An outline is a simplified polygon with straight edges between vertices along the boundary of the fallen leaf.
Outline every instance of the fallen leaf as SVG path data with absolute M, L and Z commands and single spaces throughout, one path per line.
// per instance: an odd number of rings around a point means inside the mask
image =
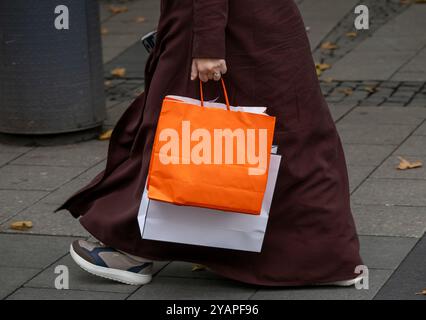
M 100 135 L 99 135 L 98 139 L 102 141 L 105 141 L 110 139 L 113 131 L 112 129 L 106 131 L 105 132 Z
M 324 63 L 317 63 L 316 65 L 316 69 L 319 69 L 320 71 L 324 71 L 331 68 L 331 65 Z
M 129 11 L 127 6 L 116 6 L 112 5 L 110 6 L 109 7 L 109 11 L 113 14 L 118 14 Z
M 111 75 L 113 76 L 122 78 L 123 77 L 126 75 L 126 69 L 124 68 L 116 68 L 111 71 Z
M 358 33 L 357 35 L 357 32 L 349 32 L 345 34 L 347 35 L 346 36 L 350 38 L 354 38 L 357 37 Z
M 415 0 L 415 3 L 418 4 L 426 4 L 426 0 Z
M 333 50 L 338 49 L 338 46 L 335 44 L 329 41 L 326 42 L 325 42 L 321 45 L 321 49 L 328 50 Z
M 377 88 L 375 87 L 369 86 L 367 86 L 363 88 L 364 90 L 370 93 L 374 93 L 377 92 Z
M 351 88 L 340 88 L 338 91 L 338 92 L 343 93 L 347 96 L 349 96 L 353 94 L 353 89 Z
M 331 77 L 328 77 L 324 79 L 324 82 L 329 83 L 331 83 L 335 80 Z
M 138 17 L 136 19 L 137 24 L 138 23 L 142 23 L 146 21 L 146 18 L 142 16 Z
M 204 271 L 207 268 L 203 265 L 197 264 L 194 264 L 192 267 L 192 272 Z
M 400 0 L 400 4 L 402 5 L 406 5 L 411 3 L 411 0 Z
M 101 27 L 101 35 L 105 35 L 109 33 L 109 30 L 108 29 L 103 27 L 102 29 Z
M 416 293 L 416 295 L 426 295 L 426 289 L 425 289 L 420 292 Z
M 398 157 L 399 161 L 400 159 L 400 163 L 397 167 L 398 170 L 404 170 L 417 168 L 422 167 L 422 163 L 421 161 L 417 161 L 411 162 L 407 160 L 402 157 Z
M 10 229 L 14 230 L 25 231 L 26 231 L 32 228 L 33 227 L 33 223 L 30 221 L 16 221 L 18 222 L 14 222 L 10 225 Z

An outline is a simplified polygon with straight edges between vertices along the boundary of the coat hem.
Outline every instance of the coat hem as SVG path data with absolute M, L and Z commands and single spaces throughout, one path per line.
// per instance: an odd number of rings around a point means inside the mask
M 324 284 L 355 279 L 358 275 L 353 272 L 322 280 L 290 281 L 270 281 L 252 280 L 242 277 L 237 277 L 221 270 L 213 265 L 201 260 L 193 259 L 179 259 L 153 255 L 145 254 L 142 256 L 137 252 L 128 252 L 131 250 L 123 250 L 123 248 L 118 247 L 104 239 L 90 230 L 90 226 L 86 225 L 81 219 L 80 224 L 97 240 L 107 245 L 124 252 L 146 259 L 154 261 L 179 261 L 184 262 L 204 265 L 212 272 L 227 279 L 250 285 L 265 287 L 288 287 L 319 286 Z

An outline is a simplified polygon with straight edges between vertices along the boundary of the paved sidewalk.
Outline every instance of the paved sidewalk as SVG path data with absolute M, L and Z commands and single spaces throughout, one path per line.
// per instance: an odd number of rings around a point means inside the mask
M 426 5 L 413 4 L 399 9 L 395 1 L 375 0 L 376 6 L 393 5 L 385 18 L 376 19 L 373 29 L 363 34 L 360 30 L 358 39 L 347 40 L 344 35 L 351 27 L 348 23 L 357 0 L 299 0 L 298 3 L 307 24 L 314 57 L 330 62 L 333 67 L 321 76 L 321 84 L 344 144 L 349 171 L 353 211 L 360 236 L 363 258 L 370 271 L 370 290 L 358 290 L 351 288 L 291 288 L 263 289 L 234 282 L 205 271 L 192 272 L 191 264 L 177 262 L 157 263 L 153 283 L 142 287 L 131 287 L 96 278 L 78 269 L 68 254 L 69 245 L 74 239 L 91 237 L 67 212 L 52 213 L 54 209 L 75 191 L 89 182 L 105 165 L 108 142 L 95 140 L 71 145 L 43 147 L 0 145 L 0 299 L 260 299 L 422 299 L 426 297 L 414 294 L 426 288 L 425 258 L 426 202 L 426 168 L 402 171 L 395 169 L 400 155 L 409 160 L 421 160 L 426 164 L 426 73 L 425 55 L 426 40 L 424 36 Z M 138 41 L 142 35 L 154 29 L 159 15 L 159 0 L 106 1 L 101 3 L 102 10 L 104 53 L 108 115 L 105 127 L 111 129 L 135 96 L 143 90 L 143 68 L 147 55 Z M 55 268 L 60 264 L 70 268 L 70 290 L 55 290 Z M 338 42 L 341 49 L 336 57 L 321 53 L 319 47 L 328 39 Z M 28 220 L 34 221 L 34 227 L 25 233 L 9 230 L 10 222 Z M 118 79 L 110 77 L 110 70 L 124 66 L 127 70 L 126 77 Z M 109 5 L 127 6 L 128 12 L 111 14 Z

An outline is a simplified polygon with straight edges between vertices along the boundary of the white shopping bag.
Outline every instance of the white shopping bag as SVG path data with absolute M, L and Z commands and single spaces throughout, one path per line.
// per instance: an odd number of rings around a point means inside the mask
M 262 205 L 261 214 L 257 216 L 242 213 L 228 212 L 203 208 L 176 205 L 160 201 L 150 200 L 145 189 L 141 202 L 138 216 L 138 220 L 142 238 L 145 239 L 187 244 L 230 249 L 257 252 L 261 251 L 267 224 L 279 168 L 282 156 L 276 155 L 271 155 L 269 172 L 267 185 Z

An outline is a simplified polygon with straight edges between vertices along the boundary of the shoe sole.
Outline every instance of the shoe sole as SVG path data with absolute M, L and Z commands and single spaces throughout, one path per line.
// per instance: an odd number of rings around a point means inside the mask
M 89 262 L 82 258 L 76 253 L 71 244 L 70 250 L 70 254 L 72 258 L 78 266 L 87 272 L 93 275 L 110 280 L 116 281 L 125 284 L 138 286 L 148 284 L 152 279 L 152 275 L 143 275 L 117 269 L 109 268 L 98 266 Z
M 330 286 L 345 287 L 349 287 L 354 286 L 362 280 L 364 278 L 361 276 L 359 276 L 355 278 L 350 280 L 339 281 L 326 283 L 315 284 L 315 286 Z

